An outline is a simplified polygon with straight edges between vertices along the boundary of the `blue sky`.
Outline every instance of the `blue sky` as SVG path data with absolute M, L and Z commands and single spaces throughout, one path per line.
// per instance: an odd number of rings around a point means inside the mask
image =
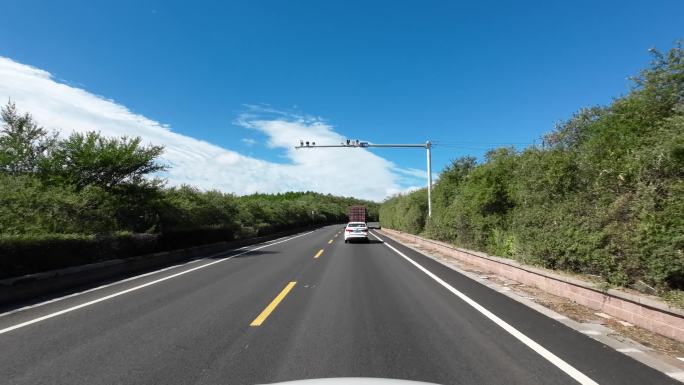
M 319 123 L 340 136 L 380 142 L 421 142 L 428 139 L 452 145 L 434 148 L 434 168 L 437 172 L 451 159 L 465 155 L 481 156 L 486 148 L 507 144 L 522 146 L 535 140 L 582 106 L 605 104 L 628 90 L 628 78 L 649 62 L 648 47 L 668 49 L 676 39 L 684 37 L 683 1 L 480 1 L 476 2 L 418 1 L 243 1 L 221 2 L 119 1 L 72 1 L 52 2 L 24 0 L 4 3 L 0 35 L 0 57 L 47 72 L 52 80 L 112 101 L 138 115 L 170 127 L 175 133 L 210 143 L 249 158 L 275 165 L 297 162 L 285 145 L 287 128 L 275 128 L 267 122 L 300 122 L 305 131 L 289 132 L 310 135 L 306 128 Z M 423 151 L 382 150 L 364 161 L 379 163 L 397 176 L 389 193 L 423 183 L 415 170 L 425 168 Z M 0 97 L 12 97 L 48 120 L 40 123 L 61 130 L 71 129 L 52 123 L 60 108 L 46 111 L 52 102 L 34 106 L 29 90 L 16 91 L 6 86 Z M 248 192 L 228 184 L 214 186 L 208 176 L 201 187 Z M 326 190 L 316 182 L 304 181 L 289 188 Z M 379 200 L 384 193 L 377 191 L 359 194 Z M 257 185 L 252 189 L 274 189 Z M 349 159 L 360 154 L 347 152 Z

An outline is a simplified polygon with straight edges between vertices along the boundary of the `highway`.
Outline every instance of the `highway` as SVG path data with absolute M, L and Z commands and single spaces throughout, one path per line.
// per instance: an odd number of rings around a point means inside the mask
M 342 239 L 343 226 L 335 225 L 191 262 L 68 297 L 0 314 L 0 384 L 253 384 L 328 377 L 377 377 L 414 380 L 443 384 L 679 384 L 672 379 L 565 326 L 376 232 L 369 243 L 345 244 Z

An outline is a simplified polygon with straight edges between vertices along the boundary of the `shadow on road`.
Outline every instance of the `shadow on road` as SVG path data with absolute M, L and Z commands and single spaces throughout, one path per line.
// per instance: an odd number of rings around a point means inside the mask
M 349 241 L 349 244 L 380 244 L 384 242 L 374 239 L 368 239 L 368 241 Z

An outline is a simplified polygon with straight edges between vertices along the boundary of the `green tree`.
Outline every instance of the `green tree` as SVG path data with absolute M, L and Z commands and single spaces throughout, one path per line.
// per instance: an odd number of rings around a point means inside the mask
M 56 133 L 51 133 L 38 125 L 30 113 L 20 114 L 14 102 L 9 101 L 6 105 L 0 108 L 0 114 L 2 121 L 2 125 L 0 129 L 0 172 L 17 175 L 37 172 L 42 160 L 46 158 L 54 147 L 57 141 Z
M 107 138 L 96 132 L 74 133 L 67 139 L 59 142 L 51 157 L 44 162 L 43 173 L 44 177 L 54 182 L 73 185 L 79 190 L 89 185 L 101 187 L 106 190 L 111 191 L 121 184 L 134 184 L 139 185 L 155 183 L 144 178 L 148 175 L 168 168 L 158 163 L 157 158 L 163 153 L 163 146 L 143 146 L 141 138 L 135 137 Z
M 609 105 L 582 109 L 547 135 L 541 147 L 533 146 L 519 153 L 510 149 L 500 149 L 489 152 L 484 162 L 477 165 L 465 163 L 451 165 L 444 170 L 434 188 L 433 216 L 424 229 L 406 222 L 411 212 L 420 209 L 420 203 L 414 199 L 415 193 L 391 198 L 382 203 L 380 214 L 383 225 L 401 230 L 427 234 L 456 244 L 552 268 L 600 275 L 613 284 L 626 286 L 640 279 L 662 290 L 684 289 L 684 153 L 684 51 L 680 43 L 664 54 L 652 49 L 653 61 L 633 79 L 633 86 L 629 93 L 616 99 Z

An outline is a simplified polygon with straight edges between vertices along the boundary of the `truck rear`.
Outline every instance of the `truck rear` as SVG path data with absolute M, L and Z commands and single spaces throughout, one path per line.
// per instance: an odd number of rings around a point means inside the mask
M 362 222 L 367 223 L 367 211 L 366 206 L 358 205 L 348 207 L 348 222 Z

